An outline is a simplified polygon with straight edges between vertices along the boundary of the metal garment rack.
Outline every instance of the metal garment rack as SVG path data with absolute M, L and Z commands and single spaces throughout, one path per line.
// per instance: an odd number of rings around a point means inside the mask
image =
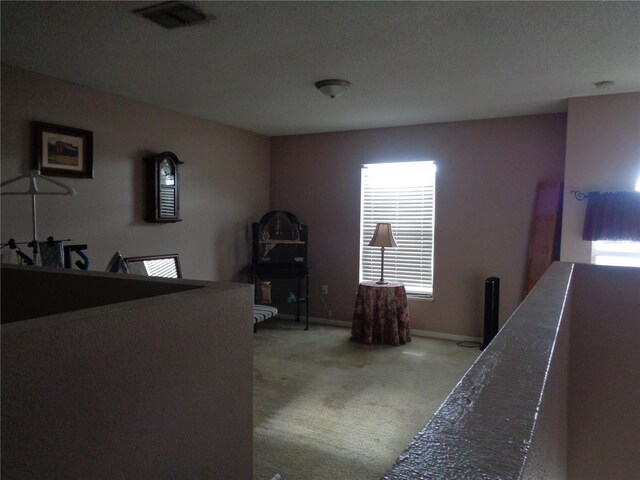
M 37 220 L 36 197 L 40 195 L 64 195 L 75 196 L 76 192 L 73 188 L 59 181 L 42 176 L 38 170 L 31 170 L 26 174 L 18 176 L 0 183 L 1 188 L 19 181 L 23 179 L 28 179 L 28 188 L 26 191 L 14 192 L 1 192 L 0 195 L 30 195 L 32 199 L 32 240 L 29 244 L 33 250 L 33 263 L 35 266 L 38 254 L 37 227 Z M 65 191 L 42 191 L 37 184 L 41 181 L 47 182 L 62 188 Z

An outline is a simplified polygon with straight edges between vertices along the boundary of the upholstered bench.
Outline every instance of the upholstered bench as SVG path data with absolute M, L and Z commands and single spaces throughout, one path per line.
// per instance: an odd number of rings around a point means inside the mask
M 257 324 L 267 319 L 277 315 L 278 312 L 277 308 L 271 306 L 255 304 L 254 307 L 254 334 L 257 330 Z

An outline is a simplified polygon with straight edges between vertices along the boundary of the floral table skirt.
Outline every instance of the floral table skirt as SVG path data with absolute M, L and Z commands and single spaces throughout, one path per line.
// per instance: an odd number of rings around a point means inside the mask
M 406 291 L 403 284 L 391 282 L 385 285 L 379 285 L 374 282 L 363 282 L 359 285 L 356 298 L 356 302 L 352 325 L 351 337 L 367 344 L 374 343 L 396 345 L 406 344 L 411 341 L 409 321 L 409 314 Z

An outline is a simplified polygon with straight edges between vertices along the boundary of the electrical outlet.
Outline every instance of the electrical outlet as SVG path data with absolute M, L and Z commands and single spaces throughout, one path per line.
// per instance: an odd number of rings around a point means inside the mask
M 322 294 L 324 295 L 328 295 L 328 285 L 322 285 Z

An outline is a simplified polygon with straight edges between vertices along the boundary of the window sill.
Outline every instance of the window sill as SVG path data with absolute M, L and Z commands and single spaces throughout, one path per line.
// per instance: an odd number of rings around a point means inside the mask
M 411 294 L 407 294 L 407 298 L 409 301 L 428 302 L 432 302 L 433 300 L 433 296 L 422 296 Z

